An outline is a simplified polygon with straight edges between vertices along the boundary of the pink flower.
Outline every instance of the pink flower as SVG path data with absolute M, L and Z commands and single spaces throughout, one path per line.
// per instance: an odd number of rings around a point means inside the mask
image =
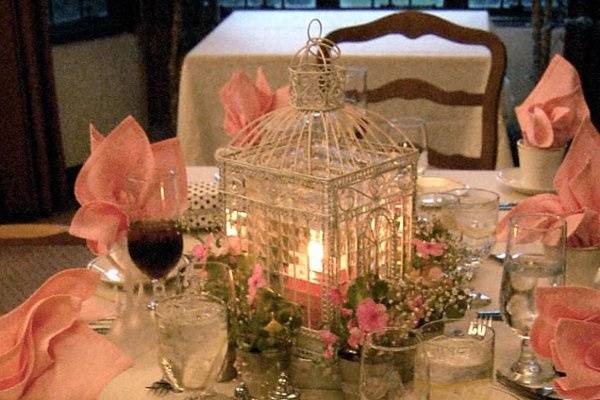
M 367 298 L 358 305 L 357 310 L 358 327 L 364 332 L 368 332 L 387 327 L 388 317 L 385 306 L 382 304 L 377 304 L 372 298 Z
M 258 262 L 254 267 L 252 276 L 248 277 L 248 302 L 251 306 L 253 304 L 258 289 L 262 287 L 267 287 L 267 282 L 263 275 L 263 268 Z
M 355 328 L 350 329 L 350 335 L 347 341 L 348 345 L 353 348 L 356 349 L 363 344 L 364 340 L 365 333 L 360 329 L 357 327 L 353 327 Z
M 331 291 L 331 298 L 332 304 L 336 307 L 340 307 L 346 302 L 346 298 L 345 297 L 340 289 L 341 288 L 333 288 Z
M 210 247 L 211 243 L 207 240 L 206 243 L 199 243 L 193 247 L 192 248 L 192 255 L 199 263 L 204 264 L 208 258 L 208 256 L 210 252 Z
M 325 349 L 323 356 L 328 359 L 333 357 L 334 351 L 334 346 L 338 339 L 338 337 L 329 330 L 321 330 L 319 333 L 321 341 Z
M 341 308 L 340 311 L 340 315 L 345 318 L 352 316 L 353 312 L 351 309 L 345 308 Z
M 428 259 L 430 255 L 436 257 L 443 255 L 444 251 L 446 247 L 444 243 L 432 242 L 425 241 L 417 239 L 413 239 L 412 242 L 415 246 L 416 252 L 418 256 L 424 259 Z

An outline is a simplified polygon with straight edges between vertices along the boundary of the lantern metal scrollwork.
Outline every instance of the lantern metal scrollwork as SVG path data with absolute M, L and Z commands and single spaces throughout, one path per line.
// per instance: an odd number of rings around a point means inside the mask
M 310 32 L 307 42 L 294 56 L 289 67 L 290 81 L 290 105 L 275 110 L 250 123 L 228 145 L 216 152 L 220 171 L 220 188 L 226 213 L 227 233 L 248 238 L 263 261 L 272 287 L 288 298 L 301 304 L 304 310 L 305 326 L 317 329 L 332 318 L 331 290 L 370 271 L 385 279 L 396 280 L 401 277 L 410 259 L 413 205 L 418 153 L 412 145 L 399 145 L 389 132 L 397 129 L 380 115 L 344 102 L 345 69 L 335 64 L 341 53 L 337 45 L 321 37 L 311 37 Z M 403 136 L 399 130 L 394 135 Z

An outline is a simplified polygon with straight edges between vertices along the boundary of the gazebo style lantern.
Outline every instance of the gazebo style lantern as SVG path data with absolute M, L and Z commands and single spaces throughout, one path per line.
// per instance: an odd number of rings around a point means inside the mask
M 263 261 L 271 286 L 287 298 L 304 306 L 305 325 L 310 328 L 319 328 L 333 317 L 331 290 L 372 270 L 384 279 L 398 280 L 410 259 L 413 204 L 418 153 L 412 145 L 400 144 L 391 136 L 402 136 L 387 120 L 377 114 L 344 103 L 344 68 L 334 64 L 340 54 L 338 46 L 322 38 L 313 38 L 309 36 L 306 45 L 294 56 L 290 65 L 290 105 L 273 111 L 247 125 L 231 143 L 217 152 L 221 178 L 220 187 L 226 214 L 227 234 L 247 237 Z

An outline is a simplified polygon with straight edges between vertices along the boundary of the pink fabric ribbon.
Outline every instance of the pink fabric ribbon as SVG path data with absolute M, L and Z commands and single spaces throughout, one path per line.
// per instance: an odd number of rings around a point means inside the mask
M 86 304 L 90 302 L 100 278 L 98 272 L 82 269 L 70 269 L 58 273 L 49 279 L 28 299 L 14 310 L 0 317 L 0 400 L 37 400 L 42 399 L 65 400 L 82 400 L 95 399 L 106 384 L 114 377 L 132 365 L 131 359 L 104 337 L 92 331 L 82 319 L 82 309 L 88 317 L 95 313 Z
M 577 134 L 583 120 L 589 117 L 589 110 L 584 98 L 578 73 L 572 65 L 559 55 L 555 55 L 537 85 L 521 105 L 515 108 L 516 115 L 521 129 L 525 144 L 541 148 L 562 147 Z
M 600 156 L 600 136 L 589 119 L 585 119 L 573 141 L 567 154 L 555 176 L 553 184 L 557 194 L 541 194 L 523 200 L 506 215 L 499 223 L 497 228 L 498 240 L 506 240 L 509 218 L 516 215 L 527 213 L 549 213 L 565 217 L 567 224 L 567 245 L 571 247 L 588 247 L 600 245 Z
M 530 332 L 531 344 L 536 353 L 545 358 L 551 358 L 556 369 L 567 375 L 554 380 L 556 391 L 563 397 L 575 400 L 583 400 L 600 399 L 600 291 L 585 287 L 541 287 L 536 290 L 536 307 L 538 314 Z
M 223 86 L 219 92 L 220 99 L 224 112 L 224 129 L 230 136 L 234 137 L 247 125 L 253 121 L 271 111 L 289 104 L 289 87 L 287 86 L 280 88 L 273 92 L 263 71 L 262 67 L 258 67 L 254 84 L 245 73 L 241 71 L 234 73 L 229 81 Z
M 183 212 L 187 206 L 187 179 L 184 158 L 177 138 L 168 139 L 151 145 L 145 132 L 133 117 L 129 116 L 116 127 L 106 138 L 91 125 L 90 130 L 91 154 L 84 164 L 75 182 L 75 197 L 81 206 L 72 220 L 69 233 L 86 239 L 90 250 L 96 254 L 106 254 L 112 245 L 126 234 L 131 211 L 144 207 L 142 191 L 134 192 L 127 180 L 132 178 L 143 180 L 150 178 L 158 167 L 163 170 L 174 170 L 177 174 L 177 184 L 179 191 L 180 207 Z

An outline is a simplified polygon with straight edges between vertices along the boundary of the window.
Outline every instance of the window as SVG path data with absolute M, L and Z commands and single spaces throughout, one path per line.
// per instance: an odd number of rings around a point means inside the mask
M 132 30 L 137 22 L 137 1 L 103 0 L 50 0 L 48 4 L 50 31 L 52 43 L 57 44 L 73 41 L 91 39 Z

